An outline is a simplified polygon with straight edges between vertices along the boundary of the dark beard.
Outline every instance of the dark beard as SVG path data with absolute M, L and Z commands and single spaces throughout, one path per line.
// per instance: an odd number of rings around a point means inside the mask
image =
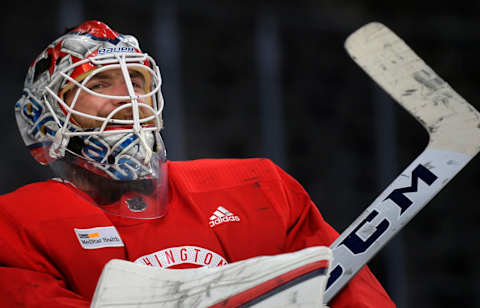
M 154 181 L 149 179 L 124 181 L 116 180 L 99 175 L 82 167 L 77 164 L 78 160 L 82 159 L 66 151 L 65 156 L 61 159 L 55 161 L 51 163 L 52 167 L 56 170 L 58 176 L 73 183 L 80 189 L 86 193 L 99 205 L 107 205 L 115 202 L 121 199 L 124 194 L 130 192 L 135 192 L 146 195 L 152 194 L 154 190 Z M 83 187 L 94 187 L 95 189 L 89 189 Z

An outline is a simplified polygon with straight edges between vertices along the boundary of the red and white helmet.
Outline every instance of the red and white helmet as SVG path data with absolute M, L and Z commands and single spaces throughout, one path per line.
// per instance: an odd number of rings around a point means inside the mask
M 102 204 L 112 212 L 124 216 L 143 218 L 161 217 L 165 212 L 164 205 L 153 208 L 149 204 L 151 198 L 160 199 L 166 204 L 166 152 L 161 136 L 163 102 L 160 71 L 153 58 L 141 51 L 136 37 L 117 33 L 100 21 L 88 21 L 73 29 L 53 42 L 38 56 L 30 67 L 25 80 L 23 94 L 15 106 L 17 123 L 23 140 L 35 159 L 41 163 L 50 165 L 57 174 L 73 183 L 86 192 L 98 204 Z M 98 92 L 87 87 L 88 82 L 110 70 L 121 72 L 126 91 L 125 95 L 112 95 Z M 106 115 L 90 114 L 75 108 L 81 94 L 98 98 L 122 101 L 119 105 Z M 134 88 L 131 77 L 132 71 L 141 76 L 143 89 L 139 94 Z M 126 199 L 127 209 L 116 209 L 112 204 L 122 198 Z M 79 124 L 78 118 L 86 119 L 98 125 L 86 128 Z M 67 92 L 72 99 L 67 103 L 65 97 Z

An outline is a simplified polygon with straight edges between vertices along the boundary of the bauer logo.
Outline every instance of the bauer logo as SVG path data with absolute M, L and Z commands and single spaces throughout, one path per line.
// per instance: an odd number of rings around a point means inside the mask
M 83 249 L 95 249 L 107 247 L 118 247 L 125 246 L 119 235 L 115 227 L 111 226 L 109 227 L 99 227 L 87 229 L 79 229 L 75 228 L 74 231 Z
M 101 48 L 98 50 L 98 54 L 100 55 L 104 54 L 117 53 L 132 53 L 136 52 L 134 48 L 132 47 L 116 47 L 114 48 Z

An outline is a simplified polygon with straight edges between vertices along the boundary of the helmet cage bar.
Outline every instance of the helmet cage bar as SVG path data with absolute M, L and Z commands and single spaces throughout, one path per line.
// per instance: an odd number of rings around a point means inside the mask
M 74 132 L 68 131 L 64 133 L 64 135 L 69 137 L 76 136 L 83 136 L 104 135 L 110 135 L 124 133 L 134 133 L 133 129 L 114 129 L 116 130 L 96 131 L 78 132 Z M 161 130 L 156 127 L 143 127 L 142 130 L 149 132 L 155 131 L 159 131 Z
M 125 60 L 125 54 L 122 58 L 118 55 L 115 55 L 119 62 L 122 73 L 126 84 L 132 106 L 133 114 L 133 129 L 135 133 L 140 134 L 140 130 L 141 128 L 139 122 L 138 97 L 135 92 L 131 80 Z M 102 127 L 104 127 L 106 122 L 105 121 Z M 140 135 L 141 140 L 143 139 Z
M 121 64 L 113 64 L 107 66 L 99 67 L 95 69 L 80 83 L 62 71 L 57 72 L 62 76 L 67 79 L 77 86 L 78 88 L 73 100 L 71 106 L 67 105 L 51 88 L 53 83 L 54 85 L 61 76 L 56 76 L 50 84 L 45 87 L 48 92 L 54 97 L 61 106 L 70 112 L 70 113 L 101 121 L 105 118 L 101 117 L 98 117 L 80 112 L 73 109 L 77 100 L 81 89 L 92 95 L 104 98 L 117 99 L 122 99 L 131 100 L 132 96 L 116 96 L 98 93 L 87 88 L 85 85 L 93 76 L 103 71 L 112 69 L 113 68 L 121 68 Z M 163 100 L 160 94 L 161 80 L 158 68 L 155 71 L 148 67 L 142 64 L 132 63 L 128 63 L 126 67 L 136 67 L 148 70 L 153 75 L 152 84 L 156 85 L 152 90 L 145 94 L 139 95 L 134 95 L 134 97 L 140 99 L 142 98 L 153 97 L 153 104 L 157 111 L 156 113 L 160 114 L 164 108 Z M 77 64 L 68 68 L 71 69 L 88 62 L 89 58 L 80 62 L 76 63 Z M 161 101 L 159 106 L 156 101 Z M 157 94 L 158 98 L 153 95 Z M 114 121 L 117 119 L 111 119 Z
M 113 68 L 121 68 L 121 64 L 113 64 L 114 65 L 105 66 L 97 68 L 80 83 L 62 71 L 56 73 L 67 79 L 77 86 L 78 88 L 71 105 L 66 104 L 51 88 L 60 76 L 58 76 L 45 88 L 62 107 L 68 111 L 66 122 L 69 122 L 70 116 L 72 114 L 82 116 L 87 118 L 104 122 L 108 118 L 108 123 L 121 124 L 134 124 L 134 120 L 110 119 L 117 112 L 125 108 L 132 107 L 132 103 L 126 104 L 119 107 L 112 111 L 107 118 L 87 114 L 73 109 L 77 101 L 80 90 L 83 90 L 92 95 L 104 98 L 117 99 L 121 99 L 132 100 L 131 96 L 115 96 L 98 93 L 87 88 L 85 85 L 93 76 L 103 71 L 112 69 Z M 153 108 L 147 104 L 140 103 L 141 106 L 147 108 L 152 111 L 152 115 L 146 118 L 138 119 L 141 124 L 156 119 L 157 124 L 160 124 L 160 115 L 163 110 L 163 101 L 159 89 L 161 86 L 161 79 L 157 66 L 155 71 L 149 67 L 142 64 L 128 63 L 126 67 L 136 67 L 148 70 L 153 76 L 152 83 L 156 85 L 152 90 L 145 94 L 139 95 L 132 95 L 137 99 L 152 97 L 152 102 Z M 78 62 L 67 69 L 71 69 L 88 62 L 103 63 L 107 63 L 106 61 L 101 62 L 97 61 L 93 58 L 89 58 Z M 46 101 L 49 110 L 54 116 L 56 122 L 61 127 L 62 125 L 49 103 Z M 110 59 L 113 57 L 109 56 L 107 57 Z M 142 59 L 146 57 L 143 55 Z M 120 60 L 118 58 L 115 62 Z M 154 96 L 157 94 L 158 98 Z M 112 61 L 107 62 L 112 63 Z M 157 103 L 158 100 L 160 104 Z
M 75 114 L 103 122 L 102 127 L 106 126 L 107 123 L 120 124 L 133 124 L 134 120 L 116 119 L 110 118 L 118 112 L 129 107 L 132 107 L 132 103 L 128 103 L 114 109 L 107 117 L 100 117 L 91 115 L 81 112 L 74 110 L 69 110 L 69 114 Z M 151 121 L 151 120 L 156 119 L 158 126 L 160 126 L 160 117 L 161 111 L 156 110 L 148 104 L 141 103 L 138 105 L 148 109 L 152 111 L 152 115 L 138 120 L 140 124 Z M 61 102 L 62 106 L 67 106 L 60 98 L 56 97 L 57 101 Z M 62 126 L 60 121 L 58 119 L 57 123 L 60 126 Z M 49 93 L 53 95 L 49 89 Z M 117 96 L 113 96 L 111 97 L 117 98 Z M 48 109 L 51 109 L 50 105 Z M 69 118 L 65 119 L 69 121 Z M 161 127 L 158 128 L 160 131 Z
M 53 74 L 52 81 L 44 88 L 66 112 L 65 122 L 61 122 L 44 94 L 44 101 L 59 127 L 51 153 L 64 153 L 68 140 L 72 136 L 108 135 L 124 133 L 133 133 L 138 136 L 140 142 L 146 153 L 144 161 L 146 163 L 151 159 L 152 151 L 145 139 L 145 132 L 160 131 L 162 127 L 161 115 L 164 105 L 160 89 L 162 81 L 158 67 L 153 59 L 146 54 L 128 53 L 109 55 L 99 55 L 82 60 Z M 86 87 L 86 83 L 99 73 L 116 68 L 120 68 L 129 96 L 121 96 L 98 93 Z M 130 101 L 114 109 L 105 118 L 78 111 L 74 109 L 82 90 L 91 95 L 103 98 Z M 135 93 L 130 77 L 129 68 L 138 68 L 150 74 L 149 85 L 150 91 L 139 95 Z M 73 114 L 86 118 L 102 122 L 99 130 L 90 131 L 66 130 L 70 125 L 74 125 L 70 120 Z M 78 87 L 77 88 L 70 106 L 52 90 L 62 77 Z M 77 67 L 86 63 L 90 63 L 96 66 L 80 83 L 64 72 L 71 72 Z M 113 119 L 114 114 L 131 107 L 133 119 Z M 106 130 L 107 124 L 133 125 L 131 129 Z M 139 107 L 147 109 L 152 114 L 140 120 Z M 142 127 L 142 124 L 152 121 L 156 121 L 154 127 Z M 144 98 L 151 98 L 151 105 L 137 101 Z M 147 60 L 154 69 L 144 64 Z M 142 63 L 130 63 L 130 61 L 140 62 Z
M 107 64 L 116 64 L 116 67 L 119 67 L 118 60 L 115 56 L 109 55 L 98 55 L 93 57 L 92 57 L 81 60 L 76 63 L 56 72 L 52 76 L 52 81 L 46 86 L 49 88 L 56 83 L 57 83 L 59 78 L 63 77 L 74 83 L 75 85 L 80 86 L 80 84 L 74 79 L 68 75 L 63 72 L 67 71 L 72 70 L 79 66 L 80 66 L 89 62 L 98 67 L 90 75 L 98 73 L 97 69 L 101 71 L 104 66 L 107 70 L 113 67 Z M 125 62 L 127 57 L 129 61 L 142 62 L 149 61 L 152 65 L 153 69 L 143 64 L 135 63 L 128 63 L 127 66 L 135 66 L 144 69 L 148 70 L 158 81 L 156 82 L 157 86 L 149 93 L 154 92 L 161 86 L 162 82 L 161 76 L 157 65 L 153 58 L 152 58 L 147 54 L 129 53 L 125 53 Z M 86 90 L 92 92 L 89 94 L 94 94 L 99 96 L 103 95 L 87 89 Z M 119 96 L 119 98 L 124 99 L 129 99 L 129 96 Z M 147 94 L 139 96 L 142 98 L 145 96 L 152 96 Z
M 108 123 L 131 124 L 132 124 L 132 121 L 134 122 L 133 124 L 142 124 L 146 122 L 148 122 L 154 119 L 156 120 L 156 124 L 157 124 L 154 129 L 159 130 L 161 129 L 161 125 L 160 120 L 158 114 L 156 115 L 148 116 L 150 117 L 135 120 L 124 120 L 112 119 L 115 121 L 110 121 L 112 117 L 118 112 L 122 110 L 127 108 L 132 107 L 133 103 L 129 103 L 121 106 L 115 109 L 107 116 L 103 122 L 102 126 L 100 128 L 99 132 L 103 132 L 105 129 Z M 148 109 L 154 114 L 155 114 L 155 110 L 150 106 L 146 104 L 139 104 L 139 105 Z M 140 129 L 140 127 L 137 128 Z
M 103 67 L 100 69 L 96 70 L 86 78 L 84 80 L 81 84 L 76 81 L 72 82 L 79 87 L 78 88 L 70 106 L 68 105 L 52 91 L 50 89 L 49 93 L 56 96 L 56 100 L 66 109 L 74 114 L 81 115 L 93 119 L 96 117 L 85 113 L 83 113 L 73 109 L 77 101 L 80 91 L 83 90 L 88 93 L 102 98 L 117 99 L 123 99 L 127 100 L 138 99 L 153 97 L 153 103 L 154 107 L 158 110 L 158 113 L 161 113 L 163 106 L 163 100 L 160 99 L 161 103 L 161 109 L 158 109 L 157 99 L 154 95 L 161 85 L 157 85 L 154 89 L 147 93 L 146 94 L 129 96 L 117 96 L 98 93 L 89 89 L 84 86 L 93 76 L 93 75 L 103 71 L 118 67 L 121 67 L 118 65 L 112 65 L 107 67 Z M 135 65 L 129 65 L 129 67 L 139 67 L 141 66 Z M 65 75 L 66 78 L 71 79 L 68 75 Z M 100 120 L 104 118 L 100 117 L 96 118 Z M 130 80 L 127 82 L 131 82 Z
M 99 67 L 93 70 L 93 72 L 88 76 L 80 83 L 76 80 L 62 71 L 55 74 L 61 74 L 61 76 L 67 79 L 90 94 L 105 98 L 111 98 L 113 95 L 102 94 L 91 90 L 86 87 L 84 87 L 84 83 L 88 82 L 94 75 L 105 70 L 109 70 L 113 68 L 121 68 L 121 64 L 111 64 L 111 65 Z M 136 67 L 148 70 L 154 78 L 159 80 L 155 83 L 157 85 L 151 91 L 141 95 L 135 95 L 135 97 L 144 98 L 152 96 L 158 91 L 161 86 L 161 79 L 157 77 L 159 73 L 146 66 L 142 64 L 134 63 L 126 63 L 127 67 Z M 115 98 L 120 99 L 130 99 L 132 96 L 115 96 Z M 54 84 L 57 80 L 53 80 L 50 84 Z M 48 84 L 46 88 L 51 89 Z M 55 77 L 60 78 L 60 75 Z M 163 104 L 161 105 L 162 109 L 163 109 Z

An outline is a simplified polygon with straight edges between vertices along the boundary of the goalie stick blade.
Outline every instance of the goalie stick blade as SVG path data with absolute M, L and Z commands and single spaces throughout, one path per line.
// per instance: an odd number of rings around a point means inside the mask
M 480 113 L 459 95 L 429 67 L 397 36 L 381 23 L 370 23 L 353 33 L 346 41 L 345 46 L 347 51 L 356 63 L 394 99 L 419 121 L 429 133 L 430 140 L 426 148 L 330 246 L 333 252 L 334 260 L 323 302 L 328 303 L 369 260 L 402 228 L 470 161 L 480 150 Z
M 371 23 L 354 32 L 345 42 L 345 48 L 355 62 L 395 100 L 419 121 L 428 130 L 430 137 L 430 148 L 440 149 L 462 153 L 473 156 L 480 150 L 480 140 L 479 113 L 444 81 L 397 36 L 390 29 L 379 23 Z

